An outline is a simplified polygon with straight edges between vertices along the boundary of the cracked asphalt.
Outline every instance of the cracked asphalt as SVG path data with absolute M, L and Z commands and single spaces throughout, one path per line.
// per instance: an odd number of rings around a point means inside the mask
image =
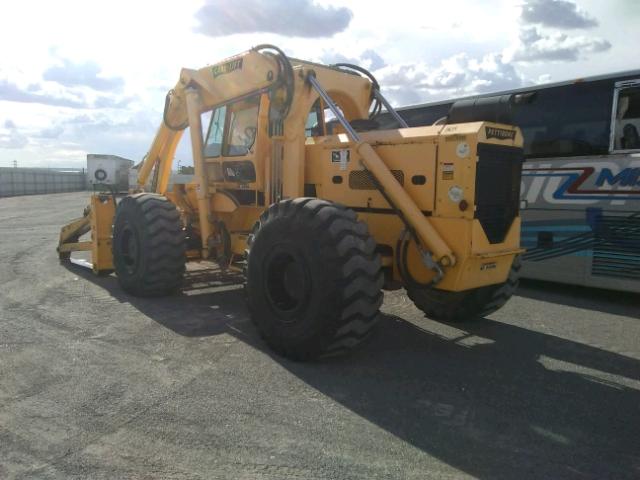
M 506 307 L 483 321 L 451 326 L 425 319 L 401 291 L 386 294 L 380 326 L 371 341 L 351 356 L 308 364 L 294 363 L 270 354 L 249 321 L 237 277 L 227 276 L 198 264 L 190 268 L 184 292 L 163 299 L 138 299 L 119 291 L 115 277 L 95 277 L 80 266 L 59 264 L 55 250 L 60 225 L 81 214 L 88 192 L 0 198 L 0 479 L 14 479 L 440 479 L 477 478 L 488 479 L 571 479 L 640 478 L 640 296 L 527 281 Z

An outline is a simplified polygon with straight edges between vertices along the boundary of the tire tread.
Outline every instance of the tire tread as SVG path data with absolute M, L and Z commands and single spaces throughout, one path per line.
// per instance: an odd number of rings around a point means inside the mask
M 259 318 L 260 312 L 251 312 L 252 319 L 266 343 L 279 354 L 297 360 L 308 360 L 322 356 L 331 356 L 351 350 L 369 337 L 378 319 L 383 297 L 382 291 L 383 277 L 379 255 L 375 252 L 376 242 L 369 234 L 366 224 L 358 220 L 355 212 L 339 204 L 315 198 L 299 198 L 291 200 L 285 200 L 270 206 L 256 222 L 247 242 L 247 266 L 251 269 L 251 249 L 260 239 L 260 232 L 271 222 L 285 217 L 303 223 L 316 234 L 320 244 L 318 255 L 323 255 L 323 261 L 336 267 L 337 277 L 335 281 L 336 294 L 339 299 L 332 308 L 330 318 L 326 318 L 318 333 L 314 337 L 298 343 L 289 341 L 282 336 L 274 335 Z M 252 287 L 248 285 L 249 303 L 251 308 Z
M 154 297 L 170 294 L 181 285 L 185 270 L 185 234 L 180 221 L 180 215 L 175 205 L 162 195 L 150 193 L 141 193 L 125 197 L 120 203 L 116 213 L 115 226 L 119 223 L 118 217 L 126 211 L 137 212 L 142 220 L 140 227 L 147 241 L 145 247 L 146 267 L 137 278 L 128 278 L 127 274 L 117 267 L 118 263 L 116 257 L 118 253 L 114 245 L 114 263 L 119 282 L 124 290 L 136 296 Z M 117 233 L 114 226 L 114 240 Z

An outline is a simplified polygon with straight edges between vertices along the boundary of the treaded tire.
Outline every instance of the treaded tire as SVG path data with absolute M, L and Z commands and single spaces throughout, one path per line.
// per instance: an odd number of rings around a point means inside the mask
M 246 290 L 252 320 L 268 345 L 278 354 L 296 360 L 306 360 L 343 353 L 361 343 L 371 332 L 378 318 L 383 296 L 382 292 L 383 276 L 379 256 L 375 252 L 376 242 L 369 234 L 366 224 L 358 221 L 355 212 L 345 207 L 328 201 L 312 198 L 299 198 L 282 201 L 269 207 L 256 223 L 248 240 Z
M 118 205 L 115 216 L 113 238 L 113 262 L 118 281 L 124 290 L 136 296 L 160 296 L 170 294 L 181 285 L 185 269 L 185 236 L 181 223 L 179 214 L 174 204 L 161 194 L 141 193 L 124 197 Z
M 435 289 L 423 289 L 407 287 L 407 294 L 417 308 L 423 311 L 427 317 L 435 320 L 447 322 L 460 322 L 482 318 L 496 311 L 506 304 L 517 288 L 519 283 L 519 273 L 521 266 L 521 261 L 518 255 L 514 260 L 507 281 L 503 283 L 460 292 L 452 292 Z

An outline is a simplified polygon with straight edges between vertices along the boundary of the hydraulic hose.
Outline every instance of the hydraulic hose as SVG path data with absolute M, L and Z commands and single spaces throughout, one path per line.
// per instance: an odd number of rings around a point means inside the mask
M 175 91 L 176 90 L 172 89 L 167 92 L 165 99 L 165 102 L 163 112 L 163 122 L 170 130 L 175 131 L 181 131 L 185 129 L 188 125 L 188 120 L 179 125 L 171 125 L 168 121 L 167 116 L 172 96 L 175 95 Z
M 330 66 L 345 70 L 351 70 L 357 73 L 370 79 L 372 83 L 373 87 L 372 93 L 373 107 L 368 117 L 373 120 L 382 110 L 382 105 L 378 98 L 374 96 L 373 91 L 377 90 L 378 91 L 380 90 L 380 86 L 375 77 L 371 72 L 364 68 L 358 65 L 347 63 L 337 63 Z
M 278 64 L 279 71 L 278 74 L 278 84 L 284 86 L 286 95 L 284 103 L 280 108 L 280 114 L 281 118 L 285 118 L 288 114 L 293 101 L 294 89 L 294 77 L 293 68 L 286 54 L 279 48 L 270 44 L 262 44 L 254 47 L 254 50 L 261 52 L 267 50 L 271 50 L 276 52 L 276 54 L 270 53 L 275 57 Z

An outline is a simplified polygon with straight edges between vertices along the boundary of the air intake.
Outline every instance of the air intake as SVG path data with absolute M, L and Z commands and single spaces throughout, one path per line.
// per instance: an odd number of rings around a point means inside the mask
M 349 188 L 356 190 L 375 190 L 376 187 L 371 174 L 368 170 L 357 170 L 355 171 L 351 171 L 349 175 Z M 401 185 L 404 185 L 404 173 L 400 170 L 391 170 L 392 174 Z
M 503 242 L 507 233 L 519 211 L 519 203 L 523 150 L 515 147 L 480 143 L 478 147 L 478 154 L 479 160 L 477 164 L 475 192 L 475 199 L 476 209 L 475 216 L 480 222 L 491 244 Z

